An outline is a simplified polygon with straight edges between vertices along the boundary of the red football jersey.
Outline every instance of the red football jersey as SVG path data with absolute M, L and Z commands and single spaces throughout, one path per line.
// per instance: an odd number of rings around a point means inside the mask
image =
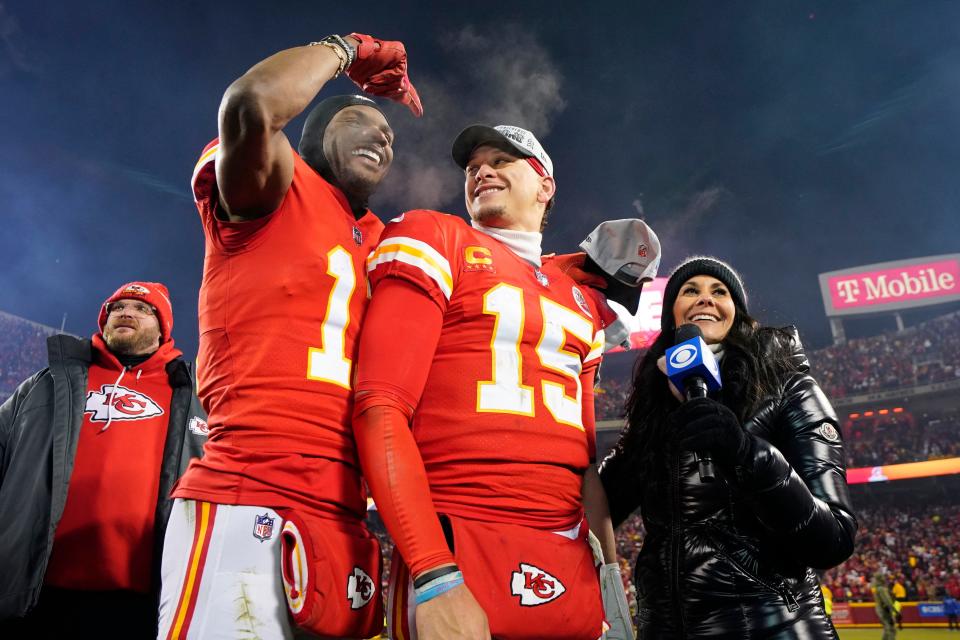
M 603 337 L 594 304 L 567 275 L 548 266 L 541 269 L 523 260 L 496 239 L 473 228 L 457 217 L 428 210 L 406 213 L 387 226 L 380 243 L 367 262 L 372 287 L 389 276 L 407 280 L 433 299 L 444 310 L 443 327 L 421 398 L 409 398 L 416 406 L 411 426 L 428 474 L 434 504 L 439 512 L 471 518 L 558 529 L 574 526 L 582 518 L 581 475 L 596 455 L 591 385 L 602 353 Z M 385 381 L 371 381 L 373 387 L 386 382 L 385 390 L 403 386 Z
M 294 178 L 279 209 L 256 221 L 233 223 L 219 219 L 215 162 L 218 145 L 216 140 L 206 147 L 194 172 L 193 188 L 206 239 L 204 271 L 199 300 L 198 393 L 209 415 L 210 434 L 203 459 L 194 460 L 173 495 L 222 503 L 312 507 L 324 511 L 346 509 L 361 516 L 365 511 L 350 423 L 354 367 L 360 323 L 369 298 L 364 264 L 384 225 L 369 211 L 357 221 L 341 191 L 332 186 L 294 152 Z

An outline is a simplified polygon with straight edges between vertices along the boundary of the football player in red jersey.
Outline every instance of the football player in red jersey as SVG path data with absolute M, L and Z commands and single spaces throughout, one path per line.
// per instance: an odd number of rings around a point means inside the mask
M 592 389 L 604 339 L 595 301 L 554 263 L 541 263 L 541 230 L 556 189 L 551 160 L 533 134 L 517 127 L 475 125 L 464 130 L 454 142 L 453 157 L 465 172 L 465 197 L 471 225 L 454 216 L 431 211 L 411 211 L 390 222 L 367 265 L 374 296 L 362 330 L 353 425 L 364 472 L 382 517 L 398 547 L 388 598 L 388 623 L 392 639 L 470 639 L 599 638 L 605 618 L 584 514 L 603 542 L 608 563 L 614 557 L 612 528 L 596 470 Z
M 210 416 L 210 437 L 203 461 L 191 466 L 172 493 L 177 500 L 167 531 L 160 610 L 160 638 L 291 638 L 296 627 L 327 637 L 370 637 L 383 627 L 379 546 L 363 524 L 366 505 L 350 426 L 354 362 L 359 325 L 367 302 L 365 260 L 383 228 L 366 203 L 391 166 L 393 133 L 377 104 L 363 96 L 336 96 L 320 102 L 307 117 L 297 153 L 282 132 L 285 125 L 307 107 L 327 81 L 345 72 L 366 91 L 406 103 L 417 116 L 423 111 L 407 75 L 404 45 L 353 33 L 282 51 L 255 65 L 226 90 L 219 113 L 219 137 L 204 149 L 193 176 L 193 191 L 207 242 L 199 306 L 198 392 Z

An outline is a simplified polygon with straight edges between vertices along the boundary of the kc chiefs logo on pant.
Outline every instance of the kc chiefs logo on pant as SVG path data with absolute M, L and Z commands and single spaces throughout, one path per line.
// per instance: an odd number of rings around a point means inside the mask
M 357 610 L 370 602 L 376 590 L 374 583 L 371 577 L 359 567 L 354 567 L 353 572 L 348 576 L 347 591 L 347 598 L 350 602 L 351 609 Z
M 547 603 L 557 598 L 565 592 L 565 587 L 556 577 L 537 567 L 526 563 L 520 563 L 520 570 L 511 573 L 511 594 L 519 597 L 521 606 L 535 606 Z

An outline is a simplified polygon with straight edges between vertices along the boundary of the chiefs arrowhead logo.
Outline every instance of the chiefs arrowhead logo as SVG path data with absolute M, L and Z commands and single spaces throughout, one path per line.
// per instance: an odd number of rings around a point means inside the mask
M 588 317 L 592 318 L 592 315 L 590 311 L 585 297 L 581 290 L 575 286 L 572 289 L 573 296 L 578 306 Z
M 192 416 L 188 422 L 188 429 L 192 432 L 200 436 L 207 437 L 209 434 L 209 427 L 207 422 L 196 416 Z
M 150 289 L 138 284 L 131 284 L 125 288 L 122 293 L 130 293 L 142 296 L 150 294 Z
M 122 386 L 106 385 L 101 386 L 100 391 L 88 391 L 84 412 L 91 414 L 90 418 L 91 422 L 106 422 L 111 419 L 115 421 L 126 421 L 150 418 L 164 414 L 164 410 L 151 398 L 140 392 L 128 389 Z
M 521 606 L 537 606 L 551 601 L 557 598 L 565 592 L 565 587 L 557 578 L 539 568 L 528 564 L 520 563 L 520 571 L 516 571 L 511 574 L 511 591 L 514 596 L 519 596 Z
M 376 590 L 374 583 L 370 576 L 358 567 L 354 567 L 352 574 L 348 575 L 347 598 L 350 602 L 351 609 L 359 609 L 370 602 Z

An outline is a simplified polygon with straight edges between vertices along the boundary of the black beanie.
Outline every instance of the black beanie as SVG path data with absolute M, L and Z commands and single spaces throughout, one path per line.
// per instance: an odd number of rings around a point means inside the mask
M 308 115 L 304 125 L 298 149 L 301 158 L 329 182 L 336 182 L 323 150 L 324 137 L 326 128 L 333 117 L 341 110 L 347 107 L 359 105 L 372 107 L 383 113 L 377 103 L 370 99 L 360 95 L 339 95 L 324 99 L 313 108 Z
M 712 276 L 726 285 L 737 308 L 748 312 L 746 292 L 740 275 L 728 264 L 716 258 L 705 256 L 694 256 L 687 259 L 674 269 L 669 278 L 664 291 L 661 319 L 661 328 L 665 331 L 673 328 L 673 307 L 682 285 L 691 278 L 698 275 Z

